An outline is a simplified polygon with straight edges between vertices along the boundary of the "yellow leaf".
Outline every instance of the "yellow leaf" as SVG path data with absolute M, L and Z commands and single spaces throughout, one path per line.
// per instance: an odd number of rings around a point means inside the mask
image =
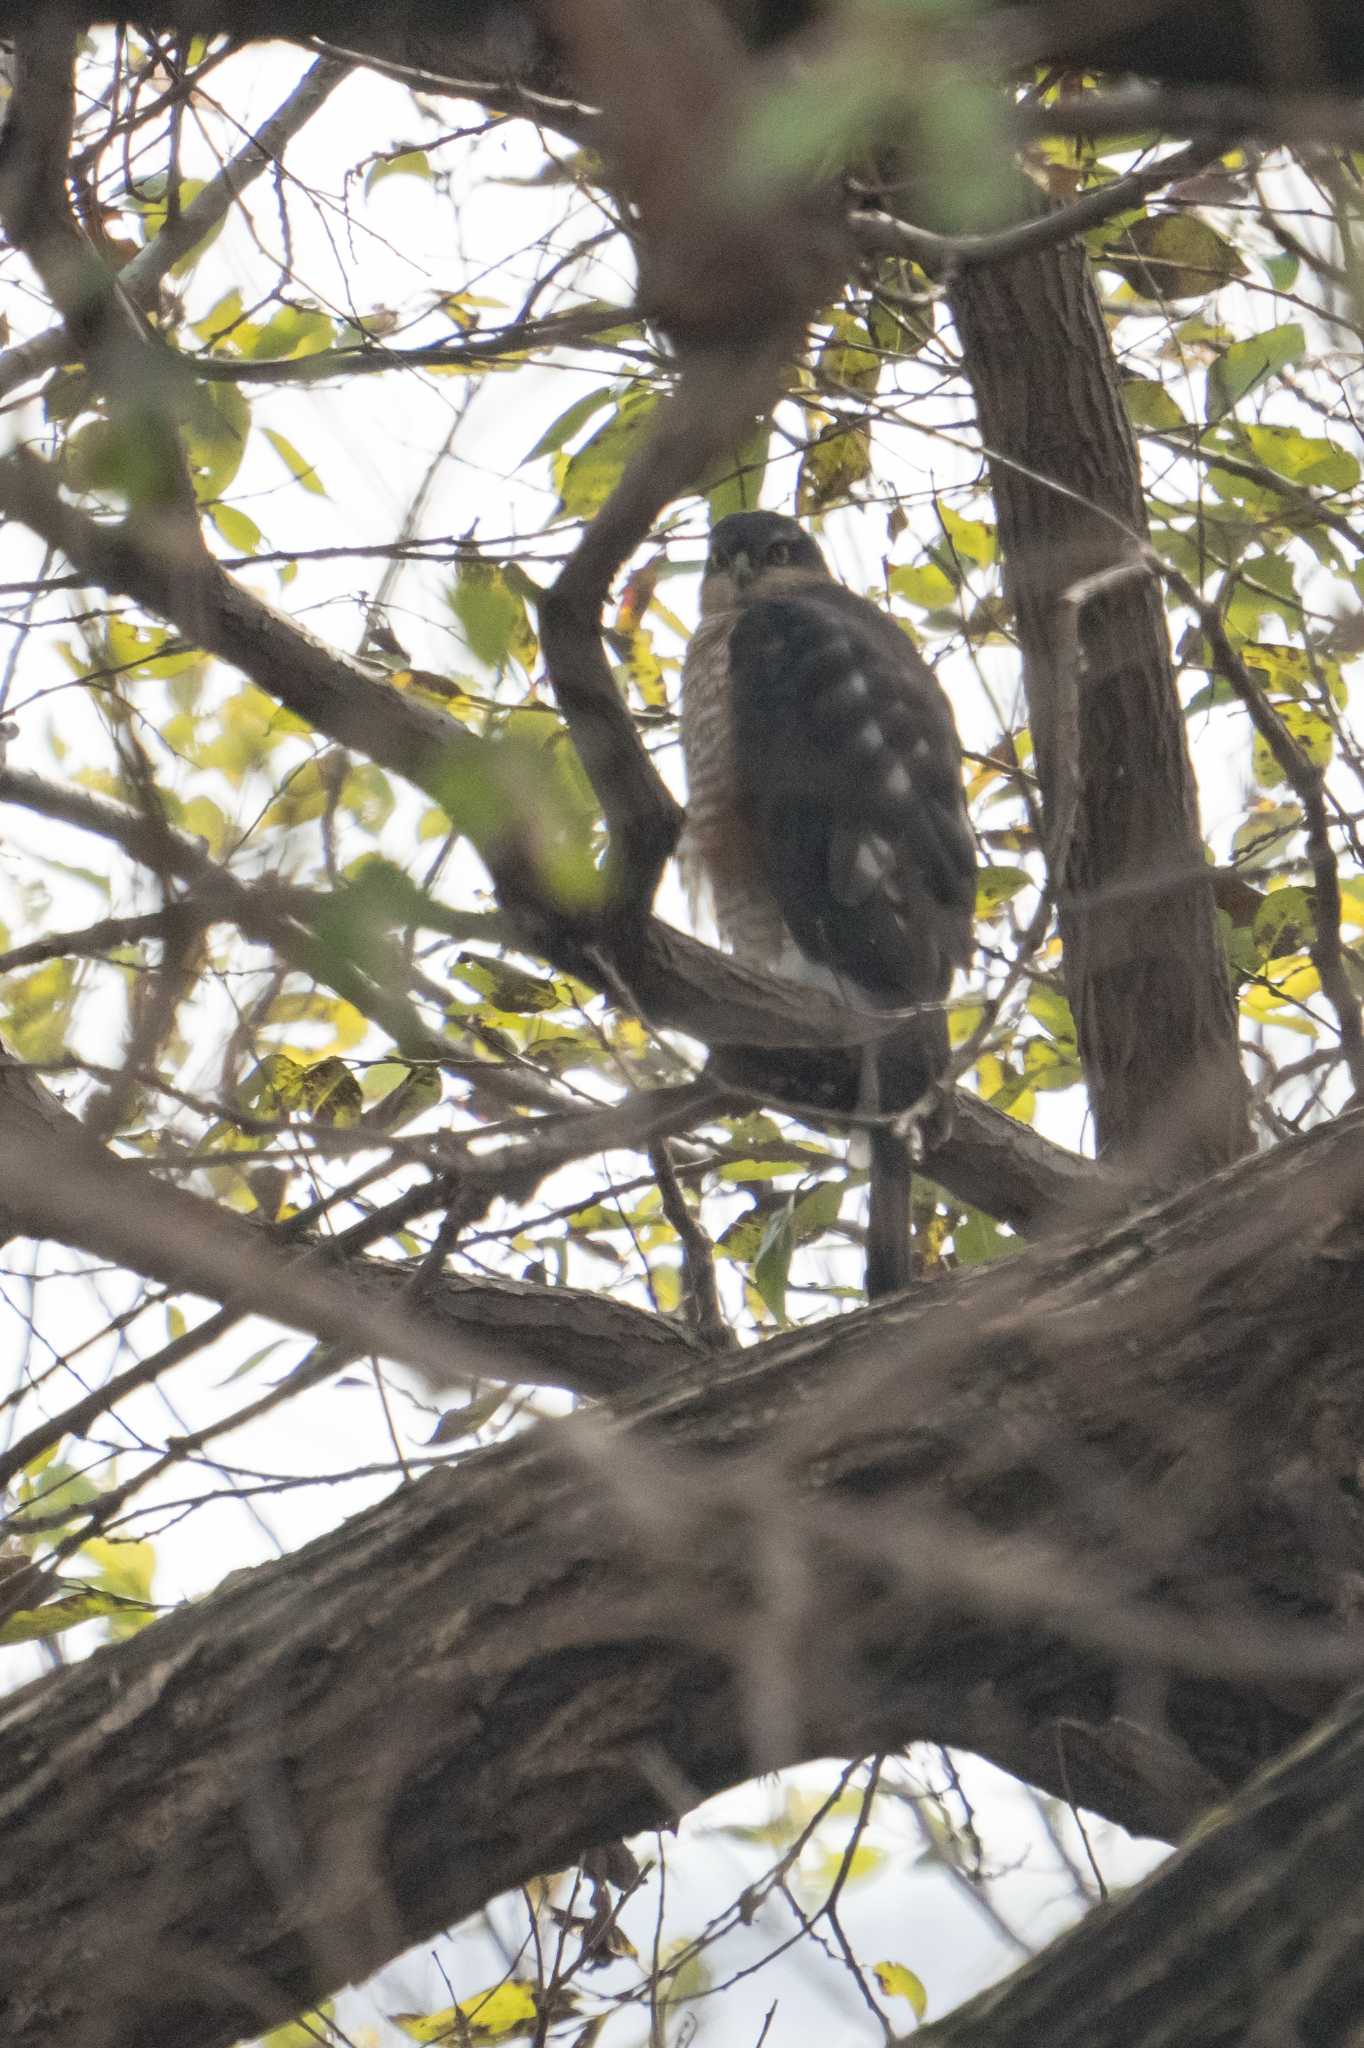
M 1356 928 L 1364 925 L 1364 886 L 1357 882 L 1343 882 L 1340 889 L 1342 922 Z
M 802 1872 L 802 1887 L 808 1896 L 825 1897 L 840 1879 L 847 1885 L 857 1884 L 877 1874 L 887 1863 L 888 1850 L 862 1840 L 847 1861 L 845 1849 L 834 1845 L 823 1853 L 815 1867 Z
M 917 2019 L 923 2020 L 927 2007 L 927 1992 L 921 1980 L 906 1965 L 885 1961 L 873 1965 L 874 1974 L 883 1993 L 889 1996 L 903 1997 L 908 2001 Z
M 301 1079 L 302 1103 L 316 1122 L 341 1126 L 351 1126 L 359 1120 L 364 1105 L 360 1085 L 342 1061 L 333 1056 L 318 1061 L 306 1068 Z
M 869 430 L 864 423 L 818 432 L 802 454 L 797 483 L 797 511 L 803 515 L 820 511 L 847 498 L 853 487 L 864 480 L 871 472 L 871 446 Z
M 1299 749 L 1315 768 L 1325 768 L 1330 762 L 1334 747 L 1334 733 L 1326 719 L 1305 705 L 1290 702 L 1277 706 L 1278 715 Z M 1257 733 L 1253 745 L 1253 769 L 1257 783 L 1264 787 L 1272 787 L 1286 780 L 1267 742 Z
M 261 2038 L 260 2048 L 318 2048 L 321 2041 L 330 2038 L 330 2031 L 327 2024 L 333 2012 L 333 2003 L 329 2002 L 311 2010 L 316 2016 L 306 2022 L 300 2021 L 291 2022 L 272 2030 Z
M 76 1592 L 53 1598 L 37 1609 L 25 1609 L 12 1612 L 0 1625 L 0 1646 L 8 1647 L 26 1641 L 47 1639 L 85 1621 L 107 1616 L 119 1605 L 115 1595 L 80 1587 Z M 60 1580 L 59 1584 L 78 1584 L 69 1580 Z
M 1272 983 L 1259 983 L 1247 990 L 1241 1002 L 1243 1012 L 1253 1017 L 1263 1018 L 1282 1009 L 1295 1007 L 1309 1001 L 1321 988 L 1316 968 L 1306 956 L 1298 956 L 1296 962 L 1277 975 Z M 1275 1024 L 1311 1029 L 1310 1020 L 1274 1015 Z
M 829 339 L 821 350 L 818 366 L 820 375 L 835 387 L 867 396 L 875 393 L 880 378 L 881 358 L 871 343 L 871 338 L 862 322 L 845 311 L 839 311 L 833 317 Z
M 534 1986 L 515 1980 L 509 1980 L 459 2001 L 457 2005 L 426 2015 L 400 2012 L 389 2017 L 410 2039 L 422 2043 L 489 2043 L 533 2032 L 539 2019 Z
M 112 1541 L 102 1538 L 91 1538 L 82 1547 L 82 1556 L 96 1565 L 100 1587 L 128 1599 L 149 1603 L 156 1560 L 154 1545 L 145 1541 Z
M 651 1269 L 650 1279 L 655 1301 L 660 1312 L 669 1313 L 677 1309 L 682 1298 L 681 1276 L 677 1266 L 659 1264 Z

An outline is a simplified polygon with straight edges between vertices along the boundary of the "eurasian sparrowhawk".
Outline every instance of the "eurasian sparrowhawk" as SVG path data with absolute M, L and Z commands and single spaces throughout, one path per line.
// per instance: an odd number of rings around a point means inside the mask
M 694 897 L 708 886 L 720 935 L 740 957 L 795 979 L 818 980 L 862 1005 L 923 1010 L 896 1026 L 868 1067 L 867 1107 L 880 1108 L 875 1073 L 893 1050 L 900 1101 L 927 1090 L 949 1062 L 945 1001 L 954 971 L 972 953 L 975 853 L 962 792 L 960 747 L 947 697 L 904 631 L 878 607 L 833 579 L 817 546 L 794 520 L 765 511 L 726 516 L 715 525 L 701 596 L 701 616 L 683 668 L 681 730 L 688 780 L 688 813 L 679 855 Z M 910 1277 L 908 1225 L 909 1161 L 904 1139 L 884 1126 L 873 1129 L 867 1279 L 869 1295 L 889 1292 Z

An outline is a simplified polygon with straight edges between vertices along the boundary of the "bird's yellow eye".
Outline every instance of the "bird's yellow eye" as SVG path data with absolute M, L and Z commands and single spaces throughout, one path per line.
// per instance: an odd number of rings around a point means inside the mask
M 789 561 L 790 555 L 790 549 L 789 544 L 782 542 L 776 542 L 769 547 L 767 557 L 769 563 L 778 566 L 783 565 Z

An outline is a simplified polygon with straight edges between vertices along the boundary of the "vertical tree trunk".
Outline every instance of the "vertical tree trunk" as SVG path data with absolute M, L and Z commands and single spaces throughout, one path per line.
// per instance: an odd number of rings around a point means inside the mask
M 1236 1011 L 1204 861 L 1196 797 L 1159 588 L 1139 570 L 1076 607 L 1067 597 L 1079 584 L 1129 560 L 1148 533 L 1136 452 L 1085 250 L 1073 242 L 1005 264 L 962 269 L 949 292 L 990 465 L 1008 594 L 1014 610 L 1049 838 L 1062 837 L 1056 874 L 1066 979 L 1101 1152 L 1178 1180 L 1196 1178 L 1247 1151 L 1251 1142 L 1237 1042 Z

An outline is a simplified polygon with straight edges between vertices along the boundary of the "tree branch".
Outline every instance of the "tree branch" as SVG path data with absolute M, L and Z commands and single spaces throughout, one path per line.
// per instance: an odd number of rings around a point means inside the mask
M 160 281 L 182 256 L 217 225 L 231 206 L 269 166 L 278 162 L 285 148 L 352 68 L 347 61 L 325 57 L 318 59 L 272 117 L 204 187 L 118 274 L 118 286 L 131 303 L 146 312 L 153 307 Z M 76 341 L 64 323 L 0 353 L 0 399 L 22 384 L 69 359 Z
M 125 593 L 178 626 L 188 639 L 234 665 L 321 732 L 423 788 L 461 823 L 462 791 L 487 790 L 497 770 L 494 751 L 440 711 L 378 683 L 363 665 L 325 644 L 234 581 L 208 557 L 172 572 L 157 551 L 124 528 L 104 526 L 62 500 L 46 467 L 28 456 L 0 461 L 0 511 L 29 525 L 91 581 Z M 723 1083 L 835 1115 L 857 1108 L 857 1046 L 886 1031 L 884 1013 L 862 1013 L 832 998 L 761 975 L 651 919 L 605 978 L 617 998 L 623 984 L 647 1021 L 685 1031 L 705 1044 L 744 1050 L 718 1077 Z M 933 1171 L 953 1192 L 1026 1231 L 1057 1226 L 1080 1189 L 1096 1190 L 1093 1166 L 962 1095 L 954 1137 L 933 1156 Z M 532 876 L 518 863 L 511 884 L 510 919 L 526 947 L 600 988 L 611 936 L 535 895 Z M 499 830 L 520 807 L 513 787 L 494 820 Z M 500 846 L 480 837 L 479 850 L 498 878 Z
M 1065 817 L 1063 866 L 1050 878 L 1060 909 L 1066 981 L 1101 1152 L 1157 1177 L 1194 1178 L 1238 1155 L 1251 1143 L 1233 997 L 1202 846 L 1196 795 L 1159 593 L 1146 578 L 1108 574 L 1129 563 L 1148 530 L 1136 453 L 1085 251 L 1072 243 L 1033 251 L 1026 260 L 959 270 L 948 291 L 977 405 L 999 520 L 1006 591 L 1015 614 L 1049 832 Z
M 338 1532 L 0 1706 L 0 1953 L 0 2023 L 10 2048 L 209 2048 L 282 2018 L 532 1873 L 558 1867 L 592 1842 L 659 1824 L 685 1783 L 694 1797 L 801 1756 L 862 1754 L 921 1736 L 972 1748 L 1145 1832 L 1172 1832 L 1304 1728 L 1361 1661 L 1349 1635 L 1364 1545 L 1351 1487 L 1363 1420 L 1364 1118 L 1354 1116 L 1238 1167 L 1094 1240 L 1035 1251 L 680 1376 L 631 1405 L 626 1428 L 551 1426 L 406 1487 Z M 771 1588 L 760 1569 L 767 1515 L 779 1516 L 791 1633 L 754 1669 L 754 1642 L 772 1645 Z M 273 1881 L 258 1861 L 263 1802 L 288 1819 L 293 1878 Z
M 1343 2040 L 1364 2003 L 1364 1953 L 1359 1938 L 1360 1840 L 1364 1830 L 1364 1702 L 1357 1692 L 1292 1752 L 1257 1778 L 1180 1853 L 1106 1914 L 1098 1911 L 1005 1982 L 913 2036 L 925 2048 L 1016 2048 L 1020 2042 L 1044 2041 L 1055 2048 L 1164 2048 L 1175 2040 L 1256 2044 Z

